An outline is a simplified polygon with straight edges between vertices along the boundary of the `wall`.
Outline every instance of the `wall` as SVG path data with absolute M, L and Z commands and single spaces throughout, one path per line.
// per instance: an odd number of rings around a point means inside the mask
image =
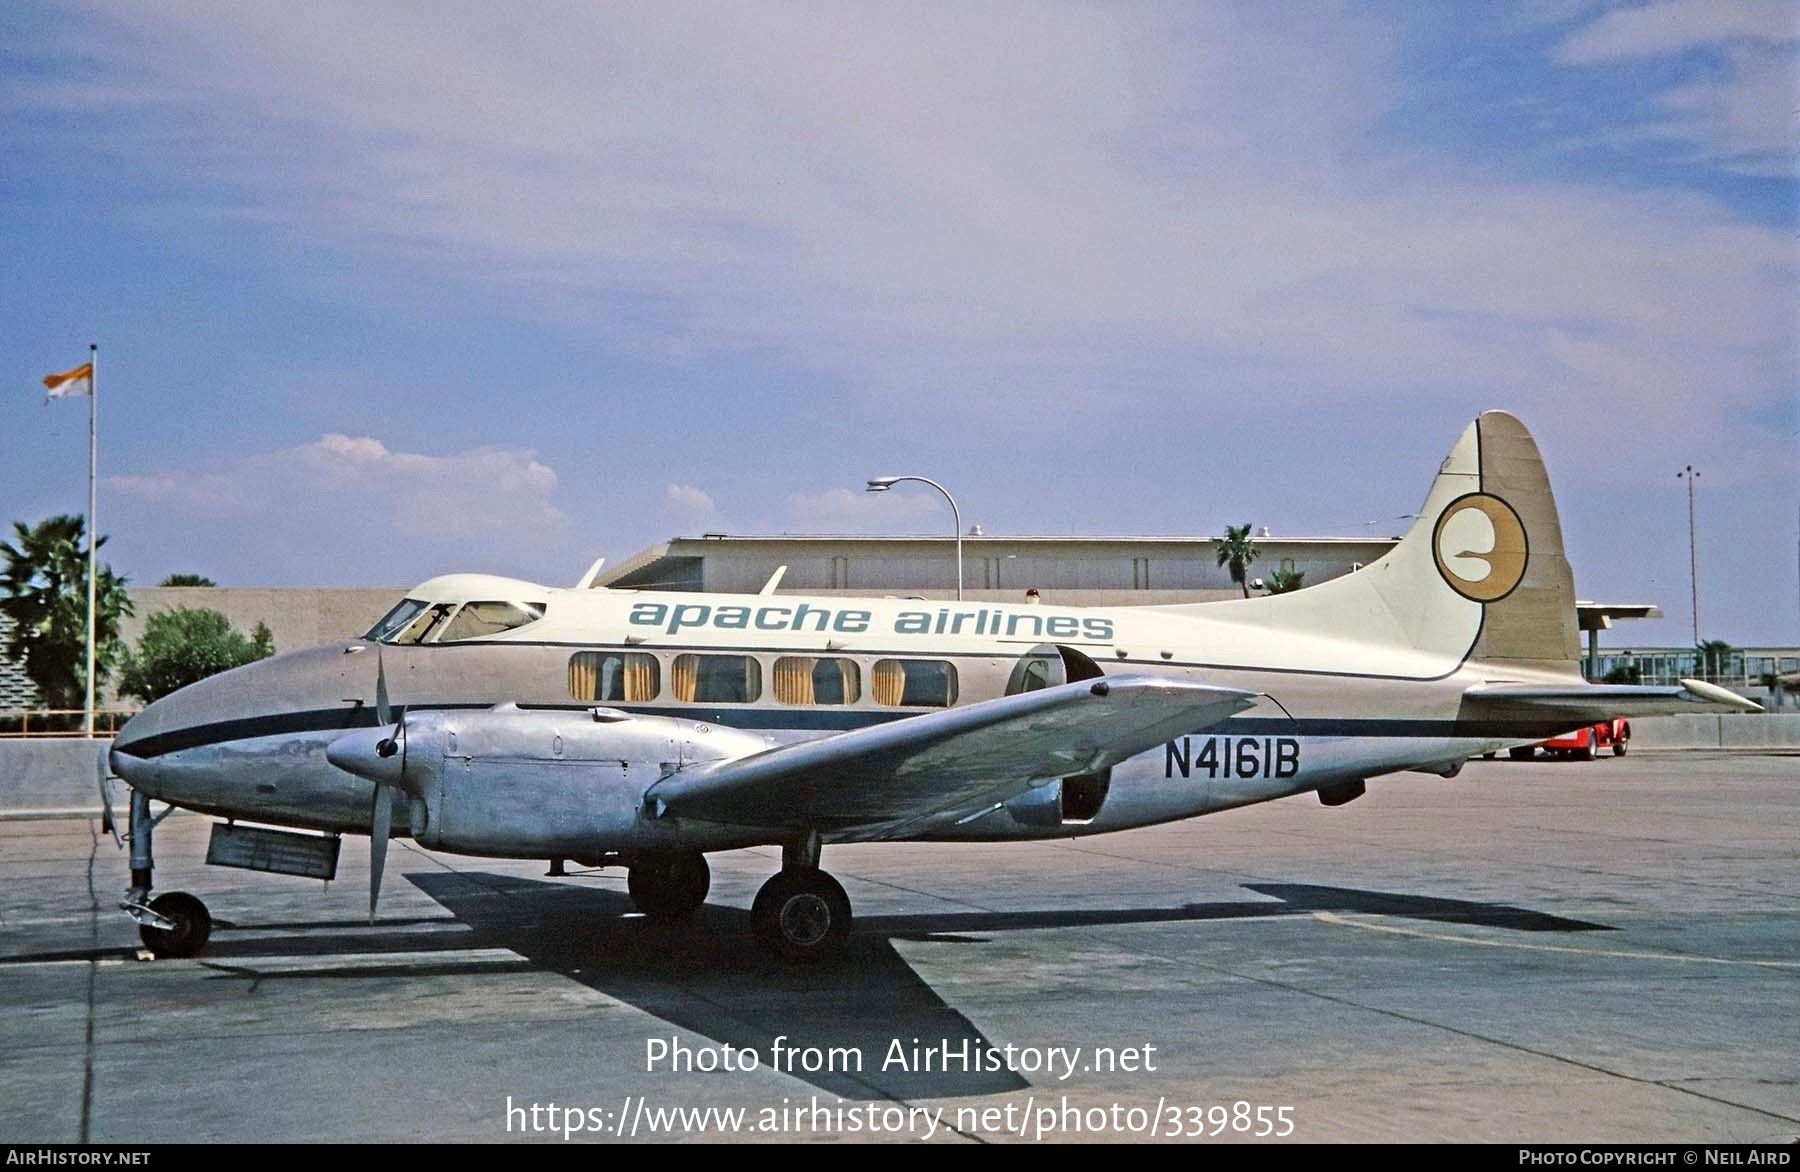
M 258 621 L 268 624 L 278 651 L 293 650 L 353 637 L 363 632 L 405 595 L 404 587 L 367 588 L 133 587 L 129 591 L 136 613 L 122 623 L 122 634 L 128 643 L 135 644 L 150 614 L 179 607 L 214 610 L 224 614 L 236 629 L 248 634 Z
M 97 757 L 111 742 L 79 739 L 0 739 L 0 819 L 96 811 L 101 807 L 98 790 Z M 125 811 L 126 790 L 122 783 L 114 782 L 115 810 L 122 819 Z

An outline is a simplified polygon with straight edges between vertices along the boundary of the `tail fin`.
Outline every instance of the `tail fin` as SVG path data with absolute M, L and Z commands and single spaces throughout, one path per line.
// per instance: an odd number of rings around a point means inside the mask
M 1579 649 L 1572 575 L 1564 554 L 1556 507 L 1539 451 L 1523 425 L 1509 413 L 1486 411 L 1465 430 L 1444 461 L 1411 530 L 1389 554 L 1357 572 L 1294 593 L 1268 598 L 1161 608 L 1192 613 L 1200 611 L 1243 624 L 1414 653 L 1445 669 L 1466 659 L 1578 678 Z M 1430 670 L 1415 657 L 1411 670 Z
M 1482 414 L 1476 421 L 1480 466 L 1481 492 L 1510 505 L 1522 527 L 1525 559 L 1517 586 L 1496 601 L 1486 603 L 1481 635 L 1470 654 L 1471 660 L 1553 670 L 1580 677 L 1576 666 L 1580 653 L 1572 572 L 1565 556 L 1559 518 L 1543 461 L 1534 440 L 1521 422 L 1510 414 L 1495 411 Z

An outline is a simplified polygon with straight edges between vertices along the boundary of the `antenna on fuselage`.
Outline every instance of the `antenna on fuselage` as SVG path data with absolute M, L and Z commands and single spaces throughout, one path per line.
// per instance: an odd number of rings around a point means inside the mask
M 576 584 L 574 589 L 583 590 L 591 588 L 607 558 L 603 556 L 596 559 Z

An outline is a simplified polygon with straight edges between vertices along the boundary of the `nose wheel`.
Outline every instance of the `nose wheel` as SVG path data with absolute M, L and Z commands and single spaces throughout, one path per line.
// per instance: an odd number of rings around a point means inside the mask
M 852 919 L 850 902 L 841 885 L 830 875 L 814 867 L 789 867 L 776 874 L 759 890 L 751 909 L 752 930 L 759 944 L 786 961 L 817 962 L 840 955 L 848 939 Z
M 160 894 L 146 906 L 151 915 L 139 919 L 139 933 L 144 946 L 161 958 L 186 958 L 198 954 L 208 940 L 212 926 L 212 919 L 204 903 L 196 897 L 184 892 Z

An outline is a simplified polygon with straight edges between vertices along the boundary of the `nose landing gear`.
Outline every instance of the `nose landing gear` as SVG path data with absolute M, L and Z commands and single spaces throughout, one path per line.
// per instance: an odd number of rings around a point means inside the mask
M 151 897 L 153 866 L 153 829 L 170 811 L 155 817 L 150 816 L 149 797 L 135 790 L 131 794 L 128 837 L 131 844 L 131 884 L 120 906 L 138 924 L 143 945 L 160 958 L 194 957 L 204 946 L 210 935 L 212 920 L 203 902 L 189 893 L 173 892 Z

